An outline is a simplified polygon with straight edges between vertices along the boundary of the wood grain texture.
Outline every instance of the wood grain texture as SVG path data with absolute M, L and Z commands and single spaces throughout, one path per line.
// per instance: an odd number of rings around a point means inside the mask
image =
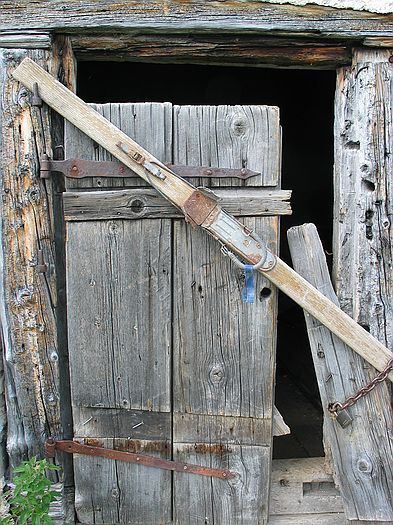
M 334 44 L 316 40 L 288 39 L 250 34 L 240 34 L 236 35 L 224 33 L 206 34 L 148 34 L 118 33 L 106 34 L 101 32 L 94 34 L 75 34 L 71 36 L 73 48 L 79 60 L 111 60 L 183 63 L 241 65 L 253 65 L 261 67 L 291 67 L 321 69 L 331 69 L 351 63 L 351 52 L 348 42 Z
M 172 105 L 168 103 L 143 103 L 113 104 L 93 104 L 89 106 L 106 118 L 139 144 L 149 151 L 155 150 L 155 156 L 161 161 L 165 163 L 171 162 L 172 156 L 171 148 L 172 138 Z M 105 148 L 99 146 L 88 136 L 66 120 L 65 127 L 65 144 L 67 152 L 67 158 L 81 158 L 89 160 L 112 160 L 113 158 Z M 79 180 L 67 179 L 67 190 L 85 188 L 140 187 L 151 186 L 148 182 L 139 178 L 119 178 L 94 177 Z
M 270 106 L 174 106 L 173 164 L 235 168 L 247 168 L 262 174 L 246 180 L 231 180 L 214 178 L 208 179 L 189 179 L 190 183 L 196 186 L 216 187 L 257 186 L 276 186 L 280 171 L 280 141 L 279 108 Z
M 50 54 L 45 51 L 20 51 L 2 50 L 0 55 L 1 95 L 2 102 L 1 125 L 1 257 L 1 320 L 4 350 L 8 425 L 7 434 L 7 448 L 12 467 L 33 454 L 43 456 L 43 442 L 48 435 L 59 435 L 62 429 L 60 425 L 58 351 L 56 316 L 57 300 L 53 219 L 53 197 L 51 181 L 39 180 L 39 157 L 45 152 L 51 152 L 50 123 L 48 109 L 43 107 L 42 112 L 29 106 L 29 96 L 24 88 L 14 81 L 10 73 L 21 59 L 27 55 L 46 68 L 50 68 Z M 36 269 L 38 248 L 42 248 L 48 268 L 47 274 L 39 274 Z
M 386 521 L 393 520 L 392 494 L 393 484 L 391 437 L 385 430 L 393 426 L 393 417 L 389 400 L 389 389 L 387 384 L 382 384 L 348 410 L 353 420 L 352 424 L 344 429 L 332 418 L 327 409 L 328 404 L 335 401 L 343 401 L 368 382 L 370 373 L 364 368 L 364 361 L 322 325 L 310 315 L 306 314 L 306 321 L 312 354 L 325 417 L 324 426 L 324 437 L 331 451 L 335 474 L 335 479 L 340 488 L 345 510 L 346 517 L 351 520 L 377 520 Z M 314 225 L 310 224 L 288 230 L 288 240 L 295 269 L 312 284 L 331 300 L 339 304 L 330 279 L 324 252 Z
M 99 144 L 136 173 L 144 180 L 167 196 L 170 201 L 181 208 L 194 191 L 192 186 L 172 172 L 159 160 L 103 116 L 88 105 L 49 74 L 32 60 L 26 57 L 12 73 L 13 77 L 23 83 L 28 89 L 32 90 L 34 82 L 38 83 L 41 98 L 61 115 L 90 137 L 94 141 Z M 141 165 L 130 157 L 135 154 L 145 161 L 158 166 L 160 170 L 165 172 L 165 177 L 161 179 L 153 176 Z M 151 131 L 155 130 L 159 133 L 163 133 L 163 127 L 156 126 Z M 160 134 L 161 144 L 164 137 Z
M 249 34 L 233 35 L 219 32 L 204 34 L 197 33 L 191 34 L 144 34 L 140 35 L 123 33 L 111 34 L 100 33 L 94 34 L 78 34 L 72 36 L 73 46 L 79 60 L 129 60 L 185 63 L 243 65 L 256 65 L 260 67 L 291 67 L 329 69 L 350 63 L 351 59 L 351 50 L 347 47 L 348 43 L 335 45 L 320 41 L 315 41 L 296 39 L 289 39 Z
M 209 0 L 193 0 L 186 2 L 173 0 L 163 3 L 159 0 L 141 1 L 132 0 L 126 3 L 114 3 L 107 0 L 89 0 L 82 4 L 77 0 L 40 0 L 33 3 L 28 0 L 19 0 L 15 2 L 8 0 L 1 3 L 1 17 L 0 30 L 9 30 L 41 29 L 67 32 L 124 30 L 167 33 L 174 32 L 206 31 L 217 32 L 256 32 L 280 35 L 289 35 L 315 38 L 316 36 L 329 39 L 342 38 L 360 39 L 367 36 L 391 36 L 393 26 L 392 17 L 348 9 L 336 9 L 328 7 L 308 6 L 273 5 L 262 2 L 226 0 L 219 3 Z
M 27 49 L 51 49 L 51 37 L 50 33 L 43 31 L 31 31 L 27 30 L 22 32 L 15 32 L 13 30 L 0 32 L 0 48 Z
M 130 417 L 130 410 L 167 413 L 167 425 L 156 430 L 161 433 L 161 439 L 170 439 L 170 417 L 171 283 L 171 253 L 170 236 L 171 226 L 169 220 L 155 221 L 146 219 L 138 221 L 105 221 L 68 224 L 67 280 L 68 314 L 72 400 L 75 431 L 83 437 L 93 434 L 95 439 L 104 433 L 104 438 L 121 438 L 133 436 L 133 426 L 142 422 L 137 438 L 146 440 L 146 447 L 153 443 L 148 421 L 143 418 L 137 421 Z M 74 462 L 76 495 L 75 505 L 79 521 L 86 522 L 92 520 L 116 523 L 161 523 L 166 521 L 171 508 L 171 492 L 170 473 L 136 466 L 130 469 L 117 462 L 82 457 Z M 98 475 L 100 480 L 99 485 L 89 481 Z M 135 475 L 132 490 L 127 481 Z M 114 409 L 121 412 L 114 416 Z M 90 421 L 94 427 L 89 431 Z
M 182 218 L 183 214 L 156 191 L 150 188 L 142 189 L 131 189 L 110 191 L 66 192 L 63 197 L 65 217 L 67 221 L 80 221 L 118 219 L 163 218 Z M 228 189 L 215 189 L 215 193 L 220 199 L 220 204 L 230 213 L 238 217 L 245 216 L 286 215 L 291 214 L 290 199 L 291 192 L 287 190 L 281 190 L 262 188 L 257 190 L 251 189 L 234 190 Z
M 334 281 L 341 308 L 389 348 L 393 348 L 393 282 L 392 275 L 393 257 L 392 253 L 393 239 L 391 220 L 393 209 L 393 189 L 391 177 L 393 167 L 391 155 L 393 108 L 392 98 L 393 80 L 393 66 L 388 60 L 390 53 L 385 50 L 363 50 L 356 53 L 353 67 L 340 70 L 337 81 L 335 136 L 334 274 Z M 367 372 L 370 378 L 376 373 L 372 368 Z
M 174 221 L 174 250 L 173 399 L 174 421 L 173 436 L 174 458 L 180 460 L 188 455 L 199 464 L 229 466 L 239 474 L 239 479 L 221 484 L 175 473 L 174 480 L 175 522 L 180 525 L 203 522 L 238 524 L 267 523 L 271 447 L 277 294 L 260 275 L 256 276 L 256 302 L 250 305 L 241 302 L 242 272 L 222 256 L 219 245 L 200 230 L 194 230 L 183 221 Z M 174 106 L 174 163 L 236 167 L 245 167 L 262 172 L 249 184 L 279 186 L 279 125 L 277 108 L 251 107 Z M 244 218 L 245 225 L 253 231 L 263 231 L 265 238 L 273 250 L 277 249 L 278 221 L 276 217 Z M 244 420 L 256 427 L 263 425 L 265 437 L 258 432 L 249 432 L 248 437 L 233 443 L 231 432 L 242 434 L 240 423 Z M 219 180 L 220 184 L 244 185 L 244 182 Z M 214 415 L 217 419 L 215 429 L 206 425 Z M 239 423 L 231 426 L 229 421 L 238 417 Z M 194 184 L 214 182 L 193 180 Z M 179 424 L 186 417 L 187 424 Z M 266 297 L 260 292 L 266 289 Z

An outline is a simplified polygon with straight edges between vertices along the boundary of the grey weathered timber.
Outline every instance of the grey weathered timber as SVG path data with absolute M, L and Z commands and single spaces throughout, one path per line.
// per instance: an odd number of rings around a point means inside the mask
M 391 222 L 393 210 L 393 188 L 391 179 L 393 167 L 391 148 L 393 132 L 393 104 L 392 100 L 393 80 L 393 65 L 389 61 L 390 52 L 386 50 L 358 50 L 355 55 L 353 67 L 340 69 L 337 82 L 335 133 L 335 194 L 334 217 L 334 281 L 341 307 L 389 348 L 393 348 L 393 282 L 392 275 L 393 257 L 392 253 L 393 237 Z M 372 377 L 375 372 L 371 367 L 367 376 Z
M 174 221 L 174 312 L 173 397 L 174 423 L 173 436 L 174 458 L 182 461 L 189 456 L 198 464 L 221 466 L 240 473 L 240 478 L 224 484 L 176 473 L 174 479 L 175 523 L 183 525 L 196 523 L 203 517 L 209 523 L 244 524 L 265 523 L 267 518 L 271 449 L 274 368 L 277 295 L 261 275 L 256 275 L 256 301 L 252 305 L 241 303 L 242 272 L 222 256 L 219 245 L 201 231 L 195 231 L 183 221 Z M 280 174 L 279 125 L 277 108 L 229 106 L 174 106 L 173 162 L 181 164 L 239 167 L 243 165 L 263 174 L 250 181 L 251 185 L 278 186 Z M 277 217 L 251 218 L 243 219 L 247 227 L 262 234 L 272 250 L 277 251 L 278 221 Z M 266 428 L 264 434 L 252 434 L 245 440 L 237 440 L 231 436 L 231 428 L 234 433 L 233 417 L 248 419 Z M 201 431 L 201 418 L 224 416 L 216 426 L 216 431 Z M 213 180 L 211 185 L 238 185 L 239 181 Z M 185 426 L 176 424 L 183 413 L 188 418 Z M 268 289 L 266 296 L 260 295 L 263 288 Z
M 272 34 L 310 37 L 314 39 L 318 36 L 331 39 L 347 37 L 358 40 L 368 36 L 391 36 L 393 24 L 391 15 L 382 15 L 345 9 L 335 9 L 330 7 L 277 5 L 260 2 L 235 0 L 218 2 L 201 0 L 192 0 L 186 3 L 170 1 L 164 3 L 160 0 L 131 1 L 126 4 L 111 2 L 107 0 L 86 1 L 82 4 L 76 0 L 40 0 L 36 2 L 21 0 L 14 2 L 8 0 L 1 3 L 0 14 L 0 30 L 12 30 L 39 29 L 70 32 L 123 30 L 171 33 L 196 31 L 229 32 L 256 32 Z
M 64 212 L 67 221 L 81 221 L 115 219 L 168 218 L 182 218 L 183 214 L 155 190 L 148 188 L 143 188 L 110 191 L 68 192 L 64 193 Z M 228 189 L 215 189 L 216 194 L 220 197 L 220 203 L 230 213 L 236 216 L 291 215 L 290 199 L 291 191 L 266 188 L 260 189 Z
M 0 144 L 1 156 L 1 260 L 0 300 L 1 306 L 1 326 L 4 349 L 7 409 L 7 448 L 12 466 L 34 454 L 43 455 L 43 442 L 46 435 L 60 433 L 59 381 L 57 331 L 55 318 L 57 303 L 53 217 L 51 213 L 53 203 L 52 182 L 39 180 L 39 156 L 46 152 L 51 153 L 51 143 L 48 108 L 43 108 L 41 117 L 38 109 L 29 106 L 29 96 L 24 87 L 14 81 L 10 73 L 23 57 L 29 56 L 46 68 L 50 66 L 50 53 L 46 51 L 22 51 L 1 49 L 0 53 L 1 97 L 2 103 Z M 42 248 L 48 268 L 47 274 L 39 274 L 36 269 L 38 248 Z
M 67 239 L 67 284 L 71 382 L 75 437 L 85 437 L 84 427 L 92 420 L 96 429 L 94 438 L 117 439 L 137 438 L 141 445 L 141 452 L 160 451 L 160 443 L 170 439 L 170 417 L 171 285 L 171 271 L 170 220 L 144 220 L 135 221 L 106 221 L 69 223 Z M 161 523 L 170 520 L 171 502 L 171 476 L 169 472 L 156 469 L 145 469 L 137 465 L 130 467 L 106 459 L 79 456 L 74 460 L 75 478 L 75 505 L 79 521 L 86 523 L 93 520 L 111 523 Z M 130 410 L 147 411 L 158 416 L 162 413 L 167 423 L 154 437 L 149 430 L 154 422 L 151 417 L 134 420 L 128 416 Z M 115 409 L 122 415 L 115 414 L 116 424 L 105 424 L 102 418 Z M 164 447 L 161 456 L 168 457 L 168 447 Z M 90 482 L 98 475 L 100 480 L 98 484 Z M 121 424 L 122 417 L 128 420 Z
M 8 460 L 6 450 L 6 440 L 7 416 L 5 400 L 4 364 L 3 360 L 4 352 L 4 346 L 2 340 L 2 334 L 0 331 L 0 348 L 1 352 L 0 365 L 0 493 L 5 485 L 5 476 L 7 465 Z M 1 496 L 0 498 L 0 517 L 1 515 Z
M 386 521 L 393 520 L 393 459 L 391 450 L 392 436 L 385 429 L 393 427 L 393 416 L 389 400 L 389 389 L 387 384 L 382 384 L 348 410 L 353 420 L 352 424 L 344 429 L 332 418 L 327 409 L 328 404 L 335 401 L 343 401 L 368 382 L 371 372 L 364 369 L 364 361 L 314 318 L 305 312 L 311 349 L 325 416 L 324 429 L 325 440 L 330 449 L 334 468 L 335 479 L 340 488 L 346 516 L 350 520 L 365 520 Z M 310 224 L 288 230 L 288 238 L 294 267 L 305 278 L 334 302 L 338 302 L 331 283 L 324 252 L 314 225 Z
M 352 55 L 350 42 L 313 41 L 303 39 L 271 37 L 257 34 L 231 34 L 225 33 L 203 34 L 135 34 L 131 33 L 89 34 L 71 34 L 73 48 L 78 60 L 103 60 L 140 61 L 202 64 L 251 65 L 262 67 L 289 67 L 323 69 L 334 69 L 340 66 L 350 64 Z
M 235 168 L 245 167 L 262 174 L 246 180 L 213 178 L 206 179 L 190 178 L 189 182 L 195 186 L 218 187 L 247 187 L 276 186 L 280 171 L 280 144 L 279 108 L 271 106 L 173 106 L 174 118 L 173 164 Z
M 137 142 L 144 145 L 145 149 L 156 151 L 156 157 L 165 163 L 171 162 L 172 155 L 171 150 L 172 124 L 172 105 L 168 103 L 161 104 L 157 103 L 121 104 L 110 104 L 90 105 Z M 79 158 L 93 160 L 112 160 L 113 158 L 105 149 L 95 144 L 93 140 L 67 121 L 65 125 L 65 146 L 68 158 Z M 67 179 L 66 184 L 67 189 L 129 187 L 145 187 L 150 185 L 140 178 L 119 178 L 93 177 L 82 179 Z M 92 152 L 94 152 L 94 158 L 92 159 Z
M 176 524 L 193 523 L 202 515 L 218 522 L 246 524 L 266 523 L 273 426 L 273 376 L 275 337 L 276 293 L 261 275 L 257 275 L 256 304 L 241 304 L 242 275 L 229 260 L 225 259 L 214 241 L 179 220 L 172 221 L 165 212 L 128 221 L 113 214 L 114 199 L 142 199 L 155 193 L 149 188 L 117 189 L 107 190 L 113 180 L 105 179 L 106 191 L 89 191 L 98 181 L 65 195 L 65 209 L 72 200 L 98 201 L 101 215 L 67 222 L 68 298 L 71 377 L 75 437 L 115 446 L 132 447 L 137 450 L 185 461 L 233 468 L 241 475 L 233 483 L 176 473 L 172 489 L 169 474 L 136 466 L 131 468 L 102 459 L 75 457 L 76 505 L 79 520 L 87 524 L 94 519 L 106 522 L 160 523 L 168 519 L 173 495 Z M 155 152 L 160 148 L 165 161 L 194 165 L 204 150 L 206 165 L 245 166 L 265 173 L 269 168 L 275 178 L 259 177 L 251 188 L 222 188 L 218 190 L 235 206 L 236 197 L 243 192 L 250 197 L 248 210 L 245 198 L 237 205 L 248 226 L 264 232 L 273 250 L 277 247 L 278 217 L 257 217 L 256 204 L 268 194 L 277 196 L 279 190 L 262 188 L 266 178 L 270 186 L 278 186 L 280 154 L 273 140 L 279 132 L 277 111 L 254 107 L 190 108 L 175 108 L 174 119 L 181 113 L 188 116 L 172 126 L 172 107 L 168 104 L 98 105 L 99 112 L 114 115 L 120 125 Z M 86 142 L 77 130 L 68 125 L 66 155 L 97 159 L 97 150 L 92 142 Z M 93 487 L 88 481 L 99 463 L 101 487 Z M 274 433 L 281 435 L 289 431 L 277 413 Z M 191 386 L 186 397 L 178 382 L 187 380 Z M 180 145 L 188 133 L 189 141 L 184 153 Z M 190 141 L 197 128 L 200 143 Z M 209 384 L 211 390 L 203 401 L 203 391 Z M 258 152 L 251 153 L 250 138 Z M 270 143 L 270 153 L 263 145 L 265 140 Z M 170 358 L 174 333 L 173 363 Z M 198 334 L 193 341 L 189 336 L 190 332 Z M 169 401 L 172 396 L 173 423 Z M 160 122 L 154 128 L 155 114 Z M 130 487 L 133 496 L 124 495 Z
M 0 32 L 0 48 L 25 49 L 51 49 L 51 37 L 50 33 L 42 31 L 31 31 L 27 30 L 22 32 L 15 32 L 11 30 L 9 31 L 4 31 Z

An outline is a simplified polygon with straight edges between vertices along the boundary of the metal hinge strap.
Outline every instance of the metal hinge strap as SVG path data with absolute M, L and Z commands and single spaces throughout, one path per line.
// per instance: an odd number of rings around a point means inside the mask
M 81 454 L 91 456 L 102 457 L 113 460 L 118 460 L 141 465 L 148 467 L 174 471 L 219 478 L 226 480 L 235 478 L 236 473 L 225 469 L 220 469 L 162 459 L 157 457 L 111 449 L 95 446 L 87 445 L 70 440 L 60 440 L 48 439 L 46 443 L 46 453 L 48 457 L 54 457 L 55 450 L 59 450 L 71 454 Z
M 45 155 L 40 162 L 40 178 L 48 178 L 51 172 L 57 172 L 61 173 L 68 178 L 105 177 L 140 178 L 136 173 L 119 161 L 97 161 L 80 159 L 52 160 Z M 238 169 L 206 167 L 196 167 L 170 164 L 166 164 L 167 167 L 182 178 L 236 178 L 245 180 L 261 174 L 252 170 L 244 168 Z

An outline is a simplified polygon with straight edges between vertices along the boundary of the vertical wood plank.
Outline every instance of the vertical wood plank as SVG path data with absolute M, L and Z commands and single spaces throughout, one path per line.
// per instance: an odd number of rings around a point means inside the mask
M 276 293 L 260 274 L 256 275 L 256 303 L 242 304 L 243 274 L 232 263 L 224 258 L 217 243 L 202 232 L 193 229 L 182 221 L 174 221 L 174 295 L 173 406 L 175 422 L 178 414 L 187 414 L 188 430 L 175 423 L 173 433 L 174 458 L 184 461 L 187 457 L 200 464 L 232 469 L 240 474 L 232 483 L 179 474 L 174 475 L 174 522 L 179 524 L 210 523 L 247 524 L 266 523 L 270 473 L 276 317 Z M 263 176 L 252 179 L 251 185 L 279 185 L 279 175 L 277 169 L 269 173 L 270 181 L 264 172 L 263 166 L 279 164 L 278 143 L 265 158 L 263 147 L 268 110 L 264 108 L 244 107 L 186 107 L 174 107 L 174 162 L 179 164 L 238 167 L 246 166 L 262 172 Z M 278 218 L 245 218 L 245 224 L 262 235 L 273 251 L 277 252 Z M 265 437 L 261 440 L 248 435 L 248 445 L 234 438 L 233 419 L 236 415 L 240 429 L 245 421 L 265 421 Z M 238 185 L 239 181 L 213 181 L 210 185 Z M 208 433 L 201 423 L 201 414 L 211 421 Z M 279 130 L 277 112 L 275 124 Z
M 28 92 L 12 79 L 11 72 L 25 56 L 29 56 L 46 69 L 51 69 L 51 52 L 43 50 L 0 50 L 0 80 L 2 105 L 0 142 L 1 156 L 1 244 L 1 275 L 0 292 L 2 336 L 4 345 L 8 428 L 7 433 L 7 448 L 12 466 L 35 454 L 42 456 L 45 435 L 61 435 L 59 396 L 58 346 L 56 320 L 55 316 L 57 304 L 54 234 L 53 229 L 53 194 L 51 181 L 44 181 L 39 178 L 39 157 L 46 152 L 51 153 L 50 123 L 48 109 L 44 107 L 41 111 L 30 106 Z M 48 267 L 47 274 L 39 274 L 36 269 L 38 248 L 42 248 Z
M 171 422 L 171 278 L 172 272 L 171 219 L 113 220 L 73 223 L 67 224 L 67 285 L 72 399 L 75 438 L 87 439 L 111 448 L 136 451 L 171 459 Z M 171 518 L 172 499 L 171 472 L 94 458 L 78 456 L 74 461 L 75 475 L 75 505 L 79 521 L 86 523 L 168 523 Z M 171 137 L 164 134 L 172 128 L 165 120 L 169 104 L 108 105 L 99 106 L 99 111 L 128 133 L 146 142 L 152 151 L 170 155 Z M 67 157 L 73 156 L 103 160 L 109 159 L 104 151 L 99 151 L 70 125 L 67 129 Z M 119 185 L 124 180 L 94 179 L 78 189 L 87 189 L 92 186 Z M 161 137 L 149 132 L 153 122 L 163 124 L 160 130 Z M 92 483 L 98 472 L 100 484 Z
M 393 345 L 393 281 L 392 277 L 393 255 L 393 237 L 391 223 L 393 209 L 392 162 L 391 148 L 393 133 L 393 66 L 389 61 L 391 52 L 387 50 L 359 50 L 355 52 L 353 66 L 339 70 L 337 81 L 335 117 L 335 193 L 334 216 L 334 282 L 341 308 L 390 349 Z M 391 386 L 386 384 L 379 387 L 375 402 L 367 413 L 376 428 L 390 428 L 391 412 Z M 377 468 L 377 478 L 384 484 L 379 497 L 385 495 L 386 503 L 379 509 L 369 506 L 364 513 L 364 521 L 382 513 L 391 521 L 392 511 L 387 482 L 382 481 L 389 475 L 389 470 L 382 472 Z M 377 372 L 355 356 L 353 367 L 357 376 L 372 379 Z M 391 441 L 389 447 L 379 446 L 379 437 L 370 451 L 371 465 L 381 452 L 387 461 L 392 462 Z
M 388 390 L 386 384 L 380 385 L 372 392 L 348 409 L 353 421 L 347 428 L 343 428 L 332 418 L 327 409 L 329 403 L 346 399 L 367 382 L 368 374 L 364 369 L 361 358 L 313 317 L 305 313 L 312 354 L 325 415 L 324 429 L 326 438 L 331 451 L 336 481 L 339 485 L 345 508 L 346 518 L 352 519 L 388 521 L 393 519 L 392 499 L 393 495 L 393 479 L 391 438 L 385 429 L 393 427 L 393 417 L 390 404 L 381 402 Z M 312 284 L 331 300 L 338 304 L 330 279 L 324 252 L 314 225 L 310 224 L 288 230 L 288 238 L 295 269 Z
M 172 131 L 172 105 L 168 103 L 141 103 L 113 104 L 92 104 L 93 108 L 112 122 L 143 147 L 152 152 L 162 162 L 168 163 L 172 161 L 171 141 Z M 89 160 L 113 160 L 112 156 L 104 149 L 66 120 L 65 129 L 67 158 L 81 158 Z M 135 187 L 145 187 L 150 185 L 140 178 L 115 178 L 94 177 L 82 179 L 68 179 L 66 183 L 67 189 L 86 188 Z
M 280 142 L 279 111 L 278 107 L 258 106 L 221 106 L 174 106 L 174 135 L 176 139 L 173 152 L 173 160 L 174 164 L 235 168 L 248 168 L 262 174 L 244 181 L 237 179 L 190 179 L 191 183 L 197 186 L 202 185 L 208 187 L 265 186 L 276 186 L 280 173 Z

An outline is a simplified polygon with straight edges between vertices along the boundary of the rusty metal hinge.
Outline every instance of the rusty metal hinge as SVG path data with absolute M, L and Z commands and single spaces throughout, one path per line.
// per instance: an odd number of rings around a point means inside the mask
M 89 445 L 70 440 L 56 440 L 50 437 L 46 442 L 45 448 L 47 457 L 54 457 L 56 449 L 71 454 L 80 454 L 97 457 L 98 456 L 113 460 L 118 460 L 141 465 L 149 467 L 186 473 L 220 478 L 226 480 L 235 478 L 237 474 L 229 470 L 207 467 L 168 460 L 143 454 L 128 452 Z
M 80 159 L 52 160 L 46 155 L 41 158 L 40 165 L 40 178 L 49 178 L 52 172 L 59 172 L 68 178 L 105 177 L 139 178 L 139 176 L 129 168 L 119 161 L 96 161 Z M 165 164 L 168 168 L 181 177 L 186 178 L 236 178 L 245 180 L 261 174 L 259 172 L 244 168 L 238 169 L 206 167 L 197 167 L 169 164 Z

